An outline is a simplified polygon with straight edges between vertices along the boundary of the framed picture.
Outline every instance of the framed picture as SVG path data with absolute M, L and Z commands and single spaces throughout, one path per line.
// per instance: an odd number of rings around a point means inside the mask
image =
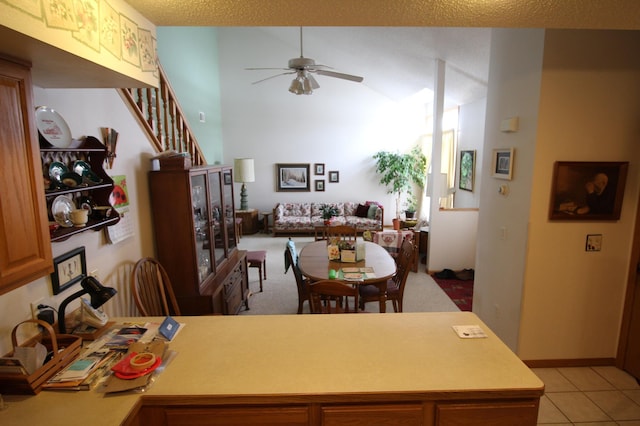
M 231 185 L 232 183 L 232 177 L 230 172 L 226 172 L 223 174 L 224 184 L 227 185 Z
M 325 164 L 323 163 L 316 163 L 314 167 L 314 174 L 317 175 L 324 175 L 325 173 Z
M 513 148 L 509 148 L 505 149 L 493 149 L 492 172 L 492 176 L 500 179 L 511 180 L 513 172 L 514 150 Z
M 310 164 L 276 164 L 277 172 L 277 191 L 282 192 L 289 191 L 310 192 L 310 182 L 309 178 Z
M 628 168 L 628 162 L 556 162 L 554 166 L 549 213 L 549 220 L 618 220 L 620 216 Z
M 323 179 L 319 179 L 321 180 L 315 180 L 315 191 L 325 191 L 325 180 Z
M 85 247 L 82 246 L 57 257 L 53 261 L 54 271 L 51 275 L 53 294 L 55 295 L 60 293 L 74 284 L 87 277 L 87 273 Z
M 474 174 L 475 166 L 476 150 L 463 150 L 460 152 L 459 181 L 459 189 L 470 191 L 472 192 L 474 187 Z
M 335 183 L 339 182 L 339 171 L 329 171 L 328 174 L 330 183 Z

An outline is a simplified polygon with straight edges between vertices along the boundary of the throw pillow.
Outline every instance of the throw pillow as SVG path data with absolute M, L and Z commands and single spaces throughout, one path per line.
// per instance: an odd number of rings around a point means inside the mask
M 371 204 L 368 209 L 367 218 L 371 219 L 375 219 L 375 217 L 378 207 L 376 204 Z
M 355 216 L 364 218 L 368 216 L 368 214 L 369 206 L 365 205 L 359 204 L 356 209 Z

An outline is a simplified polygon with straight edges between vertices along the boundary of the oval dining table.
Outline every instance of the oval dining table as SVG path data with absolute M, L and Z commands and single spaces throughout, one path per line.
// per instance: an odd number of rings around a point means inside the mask
M 375 278 L 368 278 L 362 281 L 344 280 L 344 282 L 360 285 L 375 285 L 379 290 L 380 297 L 379 300 L 381 314 L 386 312 L 386 294 L 387 280 L 393 276 L 396 272 L 396 264 L 394 259 L 384 248 L 377 244 L 365 241 L 357 244 L 365 244 L 365 259 L 357 262 L 350 262 L 330 261 L 328 257 L 327 244 L 326 240 L 319 241 L 310 243 L 303 247 L 299 254 L 298 261 L 298 265 L 302 273 L 312 281 L 316 281 L 328 279 L 330 269 L 337 271 L 343 268 L 349 268 L 356 267 L 360 268 L 367 267 L 373 268 Z

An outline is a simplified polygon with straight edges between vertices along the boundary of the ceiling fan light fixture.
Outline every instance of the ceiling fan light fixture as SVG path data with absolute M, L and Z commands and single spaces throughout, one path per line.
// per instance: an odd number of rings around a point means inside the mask
M 299 95 L 303 93 L 303 86 L 301 81 L 297 78 L 294 78 L 289 88 L 289 91 L 294 94 Z
M 307 73 L 306 76 L 310 83 L 312 89 L 318 89 L 320 86 L 316 80 L 311 74 Z
M 303 94 L 308 95 L 312 94 L 314 88 L 318 88 L 319 86 L 313 77 L 304 71 L 298 71 L 296 78 L 292 82 L 290 86 L 289 91 L 294 94 L 299 95 Z

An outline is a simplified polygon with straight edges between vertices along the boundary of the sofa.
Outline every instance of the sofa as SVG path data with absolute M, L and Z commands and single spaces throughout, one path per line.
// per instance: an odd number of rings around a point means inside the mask
M 376 202 L 367 202 L 363 203 L 351 202 L 323 203 L 278 203 L 273 210 L 273 235 L 301 233 L 313 233 L 317 227 L 324 226 L 321 207 L 325 205 L 330 205 L 336 207 L 338 211 L 338 215 L 332 218 L 331 225 L 348 225 L 357 228 L 359 232 L 383 230 L 384 208 Z

